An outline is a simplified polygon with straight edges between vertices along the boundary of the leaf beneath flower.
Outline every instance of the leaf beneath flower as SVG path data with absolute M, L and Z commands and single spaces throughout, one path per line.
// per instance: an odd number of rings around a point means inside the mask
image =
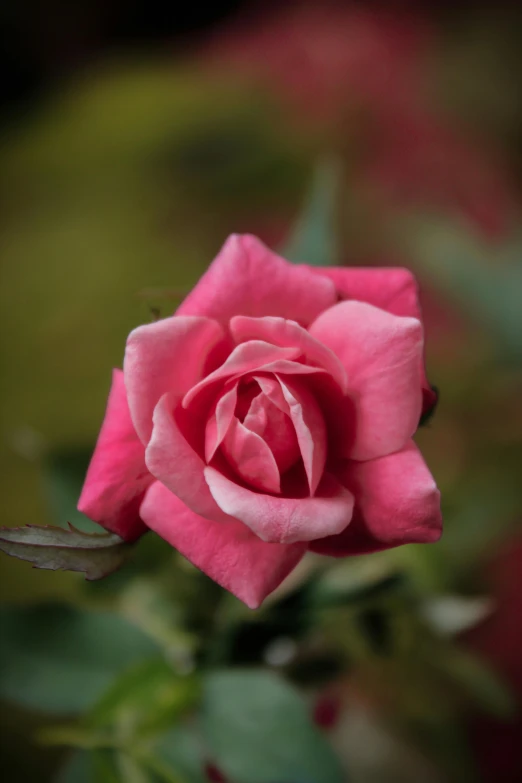
M 317 167 L 310 194 L 302 212 L 296 224 L 281 253 L 285 258 L 295 263 L 306 263 L 313 266 L 332 266 L 338 263 L 338 252 L 335 227 L 335 215 L 340 179 L 340 166 L 336 160 L 327 160 Z
M 81 532 L 69 524 L 69 529 L 50 526 L 28 526 L 17 528 L 0 528 L 0 550 L 9 555 L 30 562 L 36 568 L 52 570 L 65 570 L 83 572 L 87 580 L 101 579 L 119 569 L 126 561 L 133 547 L 114 533 L 92 534 Z

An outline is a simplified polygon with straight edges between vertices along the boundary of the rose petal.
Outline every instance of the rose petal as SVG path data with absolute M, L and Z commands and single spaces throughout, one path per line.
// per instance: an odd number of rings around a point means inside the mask
M 401 449 L 415 431 L 420 417 L 422 404 L 421 385 L 421 360 L 423 348 L 422 327 L 417 319 L 395 316 L 366 303 L 352 301 L 339 303 L 322 314 L 310 327 L 311 333 L 335 351 L 348 372 L 349 396 L 355 405 L 356 423 L 353 441 L 347 443 L 344 456 L 359 460 L 373 459 Z
M 234 417 L 223 441 L 222 451 L 230 464 L 238 474 L 245 482 L 262 491 L 276 493 L 280 493 L 280 476 L 278 467 L 273 454 L 269 447 L 261 437 L 244 426 L 238 419 Z
M 311 271 L 327 277 L 334 282 L 337 290 L 343 299 L 357 300 L 371 304 L 395 315 L 413 317 L 423 322 L 419 300 L 417 282 L 413 274 L 406 268 L 394 267 L 367 268 L 349 267 L 328 267 L 319 269 L 310 267 Z M 427 414 L 437 402 L 437 393 L 430 385 L 427 379 L 424 364 L 424 358 L 421 358 L 421 371 L 423 394 L 423 415 Z
M 78 504 L 78 510 L 107 529 L 127 540 L 133 540 L 147 531 L 139 515 L 139 508 L 145 492 L 154 479 L 149 472 L 145 464 L 144 446 L 139 439 L 132 423 L 128 406 L 122 370 L 114 370 L 111 388 L 105 416 L 88 470 Z
M 212 467 L 206 467 L 205 477 L 213 497 L 220 508 L 227 514 L 243 522 L 264 541 L 271 542 L 288 543 L 311 540 L 340 532 L 350 521 L 353 508 L 353 495 L 330 476 L 325 475 L 315 497 L 289 498 L 256 493 L 235 483 Z
M 290 468 L 300 457 L 300 451 L 295 429 L 289 415 L 289 408 L 282 394 L 281 387 L 277 381 L 272 381 L 277 385 L 286 408 L 285 412 L 273 404 L 265 394 L 260 393 L 253 399 L 243 423 L 250 430 L 261 436 L 271 451 L 281 474 Z
M 256 237 L 249 235 L 231 235 L 206 273 L 181 305 L 177 312 L 181 315 L 204 315 L 216 319 L 225 325 L 235 315 L 261 316 L 274 315 L 292 319 L 306 326 L 321 312 L 336 301 L 335 285 L 325 277 L 319 280 L 312 271 L 305 267 L 291 264 L 270 250 Z
M 306 544 L 293 544 L 289 545 L 269 544 L 262 541 L 243 524 L 234 520 L 219 522 L 210 521 L 194 513 L 157 481 L 149 488 L 141 507 L 141 513 L 148 526 L 167 541 L 196 566 L 224 588 L 228 590 L 252 609 L 258 608 L 266 596 L 273 591 L 299 562 L 306 550 Z
M 216 321 L 202 317 L 183 317 L 176 316 L 135 328 L 128 337 L 124 363 L 124 373 L 131 416 L 139 436 L 144 444 L 148 443 L 152 430 L 152 414 L 156 404 L 164 393 L 171 392 L 180 397 L 202 378 L 206 361 L 212 351 L 224 337 L 223 329 Z
M 433 478 L 416 445 L 411 440 L 401 451 L 378 459 L 365 462 L 350 462 L 346 464 L 341 480 L 355 494 L 356 506 L 352 522 L 342 534 L 313 542 L 310 548 L 319 553 L 338 556 L 364 553 L 410 543 L 428 543 L 438 541 L 442 531 L 442 519 L 440 507 L 440 495 Z
M 347 380 L 345 370 L 338 358 L 331 350 L 311 336 L 307 331 L 294 321 L 273 317 L 254 318 L 243 316 L 237 316 L 231 319 L 230 326 L 231 333 L 236 342 L 243 342 L 254 339 L 259 339 L 283 347 L 298 347 L 306 362 L 321 367 L 331 374 L 342 390 L 346 392 Z
M 300 450 L 308 480 L 310 495 L 314 495 L 323 474 L 327 452 L 327 439 L 325 422 L 318 404 L 313 395 L 307 390 L 305 386 L 294 379 L 278 377 L 285 400 L 289 407 L 289 414 L 294 425 Z
M 198 394 L 215 382 L 237 377 L 266 366 L 272 366 L 276 360 L 296 358 L 299 354 L 299 348 L 281 348 L 259 340 L 253 340 L 236 347 L 223 364 L 196 384 L 188 391 L 183 400 L 183 407 L 187 408 L 193 401 Z
M 237 382 L 231 388 L 223 393 L 217 400 L 207 422 L 205 433 L 205 458 L 207 462 L 211 461 L 215 453 L 221 444 L 232 422 L 237 402 Z
M 152 474 L 196 513 L 211 519 L 223 520 L 225 515 L 215 502 L 207 486 L 203 472 L 205 463 L 189 443 L 181 430 L 174 412 L 180 399 L 168 392 L 159 401 L 154 411 L 152 436 L 146 449 L 145 456 L 146 465 Z

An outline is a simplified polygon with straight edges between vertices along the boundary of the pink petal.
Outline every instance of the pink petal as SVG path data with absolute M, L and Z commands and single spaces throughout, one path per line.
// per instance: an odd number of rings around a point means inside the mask
M 273 405 L 277 407 L 280 411 L 289 416 L 290 412 L 289 405 L 284 396 L 280 382 L 273 377 L 269 376 L 259 376 L 255 375 L 254 378 L 259 385 L 263 393 L 270 401 Z
M 212 467 L 206 467 L 205 477 L 213 497 L 221 509 L 227 514 L 243 522 L 263 540 L 269 542 L 290 543 L 300 541 L 308 541 L 337 533 L 344 529 L 350 521 L 354 502 L 352 493 L 343 487 L 332 477 L 325 475 L 315 497 L 289 498 L 256 493 L 235 483 Z
M 439 540 L 442 530 L 442 519 L 440 507 L 440 495 L 433 478 L 416 445 L 411 440 L 401 451 L 375 460 L 347 463 L 341 480 L 351 489 L 357 499 L 353 522 L 339 535 L 313 542 L 312 549 L 317 552 L 337 556 L 363 553 L 410 543 L 430 543 Z
M 319 269 L 309 268 L 317 274 L 326 276 L 335 283 L 336 289 L 343 299 L 355 300 L 366 302 L 398 316 L 407 316 L 415 318 L 423 322 L 418 294 L 418 284 L 413 274 L 407 268 L 333 267 Z M 437 394 L 432 388 L 427 380 L 424 365 L 424 358 L 421 362 L 423 397 L 423 413 L 428 413 L 437 401 Z
M 237 402 L 237 382 L 230 389 L 222 394 L 215 403 L 208 419 L 205 431 L 205 458 L 207 462 L 211 461 L 215 453 L 221 444 L 232 422 Z
M 196 513 L 212 519 L 222 520 L 226 517 L 214 500 L 209 490 L 204 477 L 204 461 L 189 443 L 180 428 L 175 412 L 179 399 L 167 392 L 159 401 L 154 411 L 152 435 L 145 453 L 146 464 L 152 475 L 162 483 Z M 178 416 L 183 412 L 178 410 Z
M 366 303 L 351 301 L 337 304 L 321 315 L 310 328 L 311 333 L 334 350 L 344 365 L 348 375 L 349 397 L 354 402 L 356 413 L 356 426 L 352 442 L 347 442 L 344 456 L 359 460 L 374 459 L 400 449 L 414 433 L 418 425 L 422 406 L 421 383 L 421 360 L 423 347 L 422 326 L 417 319 L 395 316 Z
M 111 389 L 104 419 L 78 504 L 78 510 L 107 529 L 127 540 L 134 540 L 147 531 L 139 515 L 139 508 L 145 492 L 153 480 L 145 464 L 144 448 L 136 433 L 130 417 L 122 370 L 114 370 Z
M 308 268 L 291 264 L 270 250 L 256 237 L 249 235 L 231 235 L 208 270 L 177 311 L 181 315 L 202 315 L 216 319 L 225 325 L 235 315 L 261 316 L 274 315 L 292 319 L 306 326 L 321 312 L 336 301 L 335 285 L 325 277 L 318 281 L 316 275 Z
M 273 381 L 278 388 L 286 408 L 285 412 L 273 404 L 265 394 L 260 393 L 253 399 L 248 412 L 244 420 L 244 426 L 261 436 L 271 451 L 281 474 L 290 468 L 300 457 L 300 451 L 294 426 L 289 415 L 289 408 L 282 394 L 281 387 L 277 381 Z M 263 380 L 272 380 L 268 378 Z
M 318 404 L 314 397 L 303 384 L 289 378 L 278 377 L 284 397 L 289 407 L 289 413 L 294 425 L 300 450 L 308 480 L 310 495 L 314 495 L 323 474 L 327 452 L 327 439 L 325 422 Z
M 136 430 L 143 443 L 147 444 L 152 431 L 152 415 L 155 405 L 164 393 L 171 392 L 178 396 L 183 395 L 203 377 L 208 356 L 224 338 L 223 328 L 215 321 L 202 317 L 183 317 L 175 316 L 135 328 L 128 337 L 124 364 L 125 381 L 131 414 Z
M 252 609 L 258 608 L 266 596 L 272 592 L 295 567 L 301 559 L 306 550 L 306 544 L 268 544 L 262 541 L 243 524 L 234 520 L 219 522 L 210 521 L 194 513 L 157 481 L 151 486 L 142 504 L 141 513 L 148 526 L 167 541 L 196 566 L 224 588 L 228 590 Z
M 236 472 L 245 482 L 262 491 L 276 493 L 280 493 L 280 476 L 278 467 L 273 454 L 269 447 L 259 435 L 246 428 L 238 419 L 234 417 L 222 444 L 222 452 Z
M 259 340 L 253 340 L 236 347 L 221 366 L 192 387 L 185 396 L 182 405 L 186 408 L 191 404 L 197 395 L 212 384 L 226 379 L 239 377 L 251 371 L 271 366 L 278 360 L 296 358 L 299 354 L 299 348 L 281 348 Z
M 253 318 L 244 316 L 235 316 L 230 323 L 230 331 L 236 342 L 244 342 L 254 339 L 259 339 L 283 347 L 298 347 L 306 362 L 321 367 L 331 374 L 343 391 L 346 392 L 346 373 L 340 361 L 332 351 L 314 338 L 296 322 L 276 317 Z

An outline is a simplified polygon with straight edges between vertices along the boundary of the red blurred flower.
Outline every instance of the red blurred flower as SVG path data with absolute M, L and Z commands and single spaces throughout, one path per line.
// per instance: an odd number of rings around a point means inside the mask
M 474 141 L 460 134 L 425 100 L 429 92 L 427 63 L 437 46 L 437 31 L 426 11 L 394 11 L 351 3 L 326 2 L 320 4 L 305 2 L 260 16 L 240 17 L 211 38 L 200 56 L 212 71 L 249 79 L 277 92 L 294 117 L 298 116 L 307 126 L 330 134 L 330 147 L 334 138 L 355 138 L 362 147 L 348 152 L 363 176 L 382 196 L 387 208 L 421 208 L 430 211 L 448 211 L 468 220 L 488 238 L 502 237 L 509 229 L 517 203 L 514 186 L 503 164 Z

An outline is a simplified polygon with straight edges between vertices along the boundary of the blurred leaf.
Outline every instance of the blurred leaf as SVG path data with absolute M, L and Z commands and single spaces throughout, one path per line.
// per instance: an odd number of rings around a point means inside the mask
M 117 769 L 118 773 L 114 778 L 114 783 L 152 783 L 156 783 L 156 778 L 152 779 L 148 774 L 142 763 L 129 754 L 121 752 L 116 755 Z M 107 778 L 107 783 L 113 783 L 109 778 Z M 99 780 L 97 776 L 96 783 Z
M 118 678 L 100 700 L 88 717 L 89 724 L 97 727 L 120 722 L 125 723 L 127 733 L 136 732 L 140 737 L 147 733 L 161 731 L 173 724 L 180 714 L 192 706 L 199 695 L 198 683 L 193 677 L 177 675 L 164 659 L 154 659 L 136 665 Z
M 87 580 L 101 579 L 121 567 L 130 555 L 133 545 L 126 542 L 115 534 L 103 533 L 84 533 L 69 525 L 69 530 L 51 526 L 27 526 L 18 528 L 0 528 L 0 550 L 6 554 L 32 563 L 33 567 L 50 570 L 66 570 L 84 572 Z
M 53 517 L 58 525 L 69 523 L 83 532 L 103 532 L 103 528 L 90 520 L 83 514 L 77 510 L 77 505 L 92 454 L 92 449 L 65 449 L 50 452 L 45 456 L 43 464 L 44 486 L 50 504 Z
M 405 585 L 405 575 L 399 572 L 394 561 L 385 553 L 344 561 L 329 567 L 315 582 L 312 586 L 312 606 L 317 607 L 330 606 L 369 599 L 396 591 Z
M 494 605 L 492 599 L 485 597 L 468 597 L 455 595 L 431 596 L 420 605 L 420 613 L 425 622 L 436 632 L 443 635 L 452 635 L 461 633 L 473 627 L 484 619 L 493 611 Z
M 465 231 L 433 220 L 420 220 L 407 226 L 409 237 L 413 239 L 416 262 L 438 288 L 461 305 L 497 338 L 497 346 L 504 356 L 520 361 L 522 357 L 522 309 L 520 305 L 520 292 L 522 288 L 522 243 L 519 237 L 516 243 L 499 248 L 490 248 L 478 239 Z
M 334 220 L 338 190 L 340 171 L 338 163 L 333 160 L 320 164 L 317 168 L 311 192 L 302 214 L 299 218 L 292 234 L 281 252 L 284 257 L 296 263 L 305 263 L 315 266 L 331 266 L 338 263 Z
M 92 771 L 92 759 L 90 754 L 85 751 L 75 751 L 61 768 L 55 780 L 55 783 L 93 783 Z
M 0 696 L 28 707 L 54 713 L 75 713 L 92 707 L 117 675 L 141 659 L 159 654 L 154 642 L 140 630 L 118 615 L 108 612 L 94 612 L 76 609 L 62 605 L 49 604 L 30 608 L 3 607 L 0 611 L 0 635 L 2 639 L 0 650 Z
M 55 783 L 133 783 L 130 779 L 123 777 L 118 769 L 118 758 L 113 751 L 97 751 L 93 752 L 81 751 L 75 751 L 61 769 L 55 779 Z
M 449 652 L 440 657 L 440 665 L 449 676 L 469 694 L 484 711 L 500 719 L 508 719 L 513 717 L 517 710 L 516 700 L 509 687 L 497 673 L 494 669 L 474 655 L 460 649 L 454 648 Z
M 158 773 L 160 767 L 165 770 L 165 780 L 169 783 L 209 783 L 204 768 L 204 751 L 201 741 L 192 729 L 185 727 L 177 727 L 162 735 L 154 747 L 154 756 L 156 763 L 152 765 Z
M 202 716 L 204 738 L 217 765 L 227 775 L 244 783 L 293 783 L 300 781 L 311 783 L 343 783 L 346 778 L 338 760 L 328 743 L 314 726 L 308 714 L 306 703 L 294 689 L 272 672 L 256 670 L 237 670 L 211 673 L 205 678 Z

